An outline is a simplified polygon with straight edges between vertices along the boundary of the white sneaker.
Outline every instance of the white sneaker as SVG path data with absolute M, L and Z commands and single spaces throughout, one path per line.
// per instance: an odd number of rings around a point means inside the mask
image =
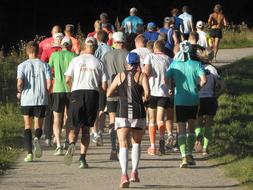
M 70 144 L 66 153 L 64 157 L 64 161 L 65 165 L 71 165 L 73 158 L 73 157 L 75 150 L 75 145 L 74 144 Z
M 55 150 L 54 155 L 58 156 L 63 155 L 63 148 L 61 147 L 57 147 Z
M 34 144 L 34 151 L 33 151 L 36 158 L 38 158 L 42 157 L 42 151 L 39 140 L 36 136 L 34 139 L 33 146 Z

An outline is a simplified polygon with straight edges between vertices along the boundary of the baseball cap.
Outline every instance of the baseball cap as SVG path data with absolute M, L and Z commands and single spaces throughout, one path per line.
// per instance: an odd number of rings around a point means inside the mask
M 203 28 L 204 26 L 204 25 L 203 21 L 198 21 L 196 25 L 197 28 Z
M 65 36 L 62 40 L 61 43 L 61 45 L 67 44 L 68 46 L 72 45 L 72 42 L 70 38 Z
M 134 52 L 130 52 L 127 56 L 126 59 L 127 63 L 132 66 L 136 65 L 140 63 L 140 58 L 138 54 Z
M 96 45 L 97 43 L 97 42 L 96 38 L 92 37 L 87 37 L 85 40 L 85 44 L 90 45 Z
M 126 41 L 125 36 L 123 32 L 116 32 L 114 33 L 113 33 L 112 37 L 115 43 L 116 42 L 125 42 Z
M 134 7 L 130 9 L 130 12 L 136 13 L 137 11 L 138 10 Z
M 165 17 L 164 20 L 165 23 L 174 22 L 176 20 L 172 17 Z
M 63 39 L 64 35 L 61 33 L 56 33 L 53 35 L 53 39 Z
M 150 29 L 155 29 L 156 28 L 156 24 L 154 22 L 150 22 L 147 24 L 147 28 Z

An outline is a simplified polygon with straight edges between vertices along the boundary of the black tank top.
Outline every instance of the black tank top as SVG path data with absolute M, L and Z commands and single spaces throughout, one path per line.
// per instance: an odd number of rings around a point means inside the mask
M 140 77 L 141 73 L 133 70 L 129 70 L 131 71 L 125 71 L 125 78 L 123 82 L 118 86 L 119 102 L 118 104 L 116 117 L 126 118 L 131 119 L 136 119 L 145 118 L 146 114 L 142 98 L 144 92 L 143 87 L 139 84 L 138 84 Z M 135 82 L 134 77 L 137 72 L 138 74 L 138 78 L 137 82 Z

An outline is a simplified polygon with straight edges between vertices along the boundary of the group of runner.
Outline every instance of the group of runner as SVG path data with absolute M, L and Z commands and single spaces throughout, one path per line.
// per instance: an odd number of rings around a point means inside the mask
M 109 21 L 108 13 L 102 13 L 99 20 L 94 22 L 94 31 L 88 34 L 87 38 L 82 42 L 75 38 L 73 25 L 67 23 L 63 34 L 60 26 L 56 25 L 51 30 L 52 37 L 47 38 L 39 43 L 32 41 L 27 43 L 26 50 L 29 59 L 18 65 L 17 76 L 17 96 L 21 101 L 21 111 L 25 122 L 24 138 L 28 153 L 23 161 L 30 162 L 42 156 L 40 141 L 43 126 L 47 145 L 51 146 L 52 136 L 56 145 L 55 155 L 64 155 L 64 161 L 66 165 L 71 165 L 79 133 L 81 133 L 80 148 L 79 169 L 88 167 L 86 160 L 87 152 L 91 138 L 98 146 L 103 146 L 103 135 L 105 124 L 106 112 L 109 116 L 109 129 L 111 144 L 110 160 L 119 160 L 122 171 L 120 187 L 129 187 L 130 182 L 139 182 L 138 167 L 141 150 L 141 141 L 147 127 L 148 128 L 150 143 L 147 153 L 152 156 L 157 154 L 164 155 L 167 148 L 179 147 L 182 158 L 179 168 L 184 168 L 190 165 L 196 165 L 193 155 L 193 150 L 208 155 L 208 145 L 212 137 L 212 127 L 218 104 L 217 103 L 215 88 L 219 85 L 220 92 L 224 89 L 224 85 L 216 69 L 211 63 L 216 57 L 222 33 L 222 27 L 228 24 L 222 12 L 221 5 L 217 4 L 209 18 L 210 35 L 204 31 L 204 22 L 198 21 L 194 27 L 192 15 L 189 14 L 189 8 L 184 6 L 180 15 L 178 9 L 173 9 L 170 17 L 165 17 L 163 28 L 157 29 L 156 23 L 149 22 L 145 30 L 143 21 L 139 16 L 136 8 L 130 8 L 130 15 L 123 20 L 118 32 Z M 131 146 L 132 171 L 129 180 L 128 173 L 128 151 Z M 66 138 L 63 146 L 61 137 L 64 127 L 66 131 Z M 173 132 L 174 112 L 176 116 L 176 136 Z M 159 130 L 159 144 L 156 143 L 156 130 Z M 32 133 L 33 126 L 36 134 L 33 140 Z

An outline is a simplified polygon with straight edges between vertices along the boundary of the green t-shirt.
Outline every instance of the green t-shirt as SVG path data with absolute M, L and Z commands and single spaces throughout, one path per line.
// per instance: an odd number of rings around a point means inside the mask
M 54 82 L 53 93 L 60 93 L 69 92 L 65 80 L 64 72 L 67 70 L 70 63 L 73 58 L 77 55 L 72 52 L 66 50 L 62 50 L 62 51 L 55 52 L 50 56 L 49 65 L 54 71 Z
M 189 60 L 185 62 L 175 61 L 173 61 L 170 66 L 166 74 L 167 79 L 168 78 L 173 78 L 175 83 L 175 105 L 187 106 L 191 106 L 198 105 L 199 103 L 198 87 L 197 87 L 199 83 L 199 77 L 205 74 L 200 62 L 192 60 Z

